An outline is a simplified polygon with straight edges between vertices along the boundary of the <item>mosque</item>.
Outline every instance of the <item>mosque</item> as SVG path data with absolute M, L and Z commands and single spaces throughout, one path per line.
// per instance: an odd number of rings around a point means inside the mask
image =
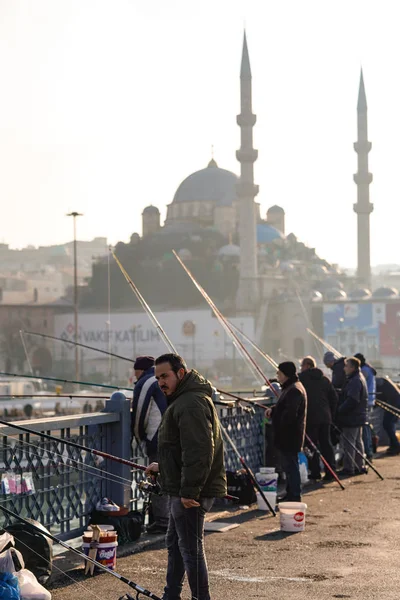
M 253 129 L 257 120 L 252 108 L 252 76 L 247 39 L 244 33 L 240 73 L 240 113 L 237 118 L 240 134 L 240 147 L 235 154 L 241 168 L 238 175 L 219 166 L 213 156 L 206 166 L 184 178 L 167 209 L 165 223 L 161 223 L 160 210 L 154 206 L 147 206 L 142 212 L 142 237 L 134 233 L 128 245 L 120 243 L 117 252 L 131 263 L 133 272 L 150 303 L 157 305 L 162 298 L 162 307 L 183 310 L 198 302 L 198 294 L 179 282 L 180 294 L 170 283 L 171 277 L 182 277 L 170 256 L 174 248 L 224 312 L 234 315 L 252 315 L 256 324 L 256 341 L 275 357 L 299 357 L 306 352 L 315 352 L 314 342 L 306 333 L 307 326 L 324 336 L 324 303 L 367 301 L 371 295 L 370 234 L 370 215 L 373 209 L 368 195 L 372 177 L 368 169 L 368 155 L 372 146 L 368 140 L 367 105 L 363 75 L 361 71 L 357 109 L 358 138 L 354 146 L 358 161 L 358 169 L 354 177 L 357 188 L 357 202 L 352 206 L 357 215 L 358 267 L 356 277 L 348 277 L 337 267 L 319 257 L 314 249 L 299 241 L 293 233 L 286 234 L 285 211 L 281 206 L 271 206 L 264 217 L 257 199 L 259 189 L 254 180 L 254 165 L 259 155 L 253 144 Z M 124 290 L 121 286 L 120 302 L 123 307 Z

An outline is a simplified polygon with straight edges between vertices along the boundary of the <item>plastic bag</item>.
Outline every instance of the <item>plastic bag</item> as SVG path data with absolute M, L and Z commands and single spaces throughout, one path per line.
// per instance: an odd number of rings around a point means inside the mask
M 51 600 L 51 596 L 50 592 L 43 587 L 37 580 L 33 573 L 27 569 L 22 569 L 15 575 L 17 576 L 20 590 L 20 596 L 16 597 L 22 600 Z
M 11 573 L 0 573 L 0 598 L 3 600 L 20 600 L 21 598 L 19 590 L 19 586 L 17 577 Z

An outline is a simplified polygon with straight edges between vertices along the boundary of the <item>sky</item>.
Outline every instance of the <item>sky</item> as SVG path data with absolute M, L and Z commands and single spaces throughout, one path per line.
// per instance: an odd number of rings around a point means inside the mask
M 0 240 L 15 248 L 62 243 L 72 239 L 72 221 L 64 215 L 73 210 L 84 214 L 78 221 L 78 239 L 106 236 L 111 244 L 128 240 L 133 232 L 141 232 L 141 212 L 149 203 L 159 207 L 163 215 L 181 181 L 191 173 L 205 167 L 210 159 L 212 145 L 218 166 L 240 172 L 235 156 L 240 133 L 235 121 L 239 108 L 239 74 L 243 27 L 246 27 L 253 77 L 253 105 L 258 118 L 253 137 L 260 156 L 254 168 L 262 216 L 273 203 L 285 208 L 287 229 L 329 261 L 348 267 L 356 265 L 356 216 L 353 211 L 357 191 L 353 179 L 357 158 L 352 146 L 356 138 L 356 108 L 360 70 L 363 66 L 369 113 L 370 169 L 374 177 L 370 195 L 375 208 L 370 220 L 372 264 L 400 262 L 397 239 L 400 210 L 400 80 L 397 2 L 388 0 L 199 0 L 0 0 Z

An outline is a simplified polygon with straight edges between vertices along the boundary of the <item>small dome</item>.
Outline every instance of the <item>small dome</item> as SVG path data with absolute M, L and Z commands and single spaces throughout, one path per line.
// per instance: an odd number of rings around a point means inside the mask
M 145 207 L 142 214 L 145 215 L 160 215 L 160 212 L 158 208 L 152 205 L 148 205 L 150 206 Z
M 355 300 L 370 298 L 372 294 L 371 294 L 370 290 L 369 290 L 365 288 L 359 288 L 352 291 L 348 294 L 349 299 L 357 299 Z
M 332 288 L 327 290 L 324 294 L 324 299 L 327 300 L 331 301 L 338 300 L 343 300 L 347 299 L 347 295 L 345 291 L 341 289 L 337 288 Z
M 218 252 L 218 256 L 225 257 L 239 257 L 240 255 L 240 247 L 231 243 L 220 248 Z
M 398 297 L 399 293 L 397 289 L 389 287 L 383 286 L 374 291 L 372 295 L 373 298 L 380 298 L 385 299 Z
M 277 205 L 274 205 L 270 207 L 267 212 L 267 215 L 272 214 L 279 214 L 284 215 L 285 213 L 284 209 L 281 207 Z
M 257 243 L 262 244 L 268 244 L 278 239 L 284 239 L 283 234 L 274 227 L 266 223 L 257 224 Z
M 219 168 L 215 160 L 213 158 L 208 164 L 207 168 L 198 171 L 188 176 L 179 186 L 174 196 L 173 203 L 182 202 L 212 202 L 217 205 L 230 206 L 237 199 L 236 188 L 238 181 L 238 177 L 233 173 L 227 170 Z
M 310 296 L 311 303 L 312 302 L 319 302 L 323 300 L 323 296 L 322 293 L 316 290 L 312 290 Z

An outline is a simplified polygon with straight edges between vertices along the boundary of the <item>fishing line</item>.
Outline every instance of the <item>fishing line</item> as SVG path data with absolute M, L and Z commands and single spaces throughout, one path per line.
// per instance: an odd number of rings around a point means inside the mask
M 131 481 L 121 476 L 104 471 L 93 465 L 86 464 L 76 458 L 69 456 L 65 456 L 53 450 L 46 449 L 39 445 L 34 443 L 21 440 L 13 440 L 16 442 L 14 446 L 1 443 L 1 447 L 11 451 L 14 457 L 17 449 L 17 444 L 37 448 L 40 452 L 49 453 L 62 459 L 61 466 L 73 468 L 80 472 L 110 481 L 114 483 L 122 484 L 131 487 L 132 483 Z M 41 460 L 46 459 L 51 461 L 52 457 L 37 453 L 31 452 L 35 457 Z M 63 461 L 71 461 L 77 464 L 67 464 Z M 40 476 L 35 474 L 39 479 L 49 477 L 47 476 Z M 59 468 L 57 464 L 53 467 Z M 24 452 L 23 448 L 19 449 Z M 96 475 L 95 471 L 99 471 Z M 61 473 L 65 475 L 69 473 Z M 19 457 L 17 462 L 20 462 Z M 87 469 L 93 469 L 90 471 Z
M 82 588 L 86 592 L 88 592 L 94 596 L 98 600 L 103 600 L 103 598 L 99 596 L 88 587 L 81 582 L 75 579 L 65 571 L 64 571 L 52 562 L 52 568 L 54 568 L 63 575 L 69 579 L 75 584 Z M 29 546 L 24 542 L 13 532 L 12 536 L 21 544 L 26 547 L 29 551 L 37 556 L 43 560 L 43 556 L 36 551 L 30 546 Z M 21 552 L 22 556 L 23 558 L 23 554 Z M 7 531 L 7 529 L 4 530 Z
M 34 373 L 29 357 L 26 345 L 25 343 L 24 334 L 22 330 L 19 331 L 21 339 L 21 340 L 25 354 L 28 365 L 32 375 L 34 375 Z

